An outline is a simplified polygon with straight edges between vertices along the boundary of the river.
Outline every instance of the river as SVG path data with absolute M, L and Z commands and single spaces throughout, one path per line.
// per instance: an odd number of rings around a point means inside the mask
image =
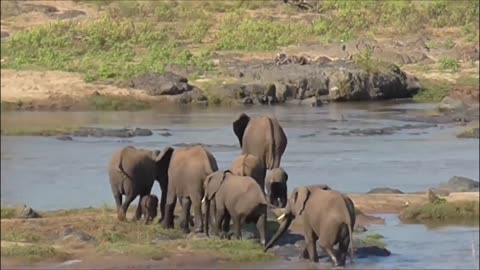
M 399 102 L 380 102 L 376 103 L 333 104 L 316 108 L 297 106 L 256 107 L 242 110 L 229 108 L 165 108 L 139 112 L 1 112 L 2 128 L 40 128 L 68 126 L 131 127 L 149 128 L 154 132 L 153 136 L 123 139 L 115 138 L 76 138 L 72 141 L 61 141 L 53 137 L 23 136 L 1 136 L 1 204 L 27 203 L 35 209 L 44 210 L 109 205 L 114 204 L 108 180 L 107 166 L 112 153 L 120 147 L 131 144 L 138 147 L 162 149 L 166 146 L 182 143 L 201 143 L 209 145 L 221 169 L 226 168 L 239 152 L 238 141 L 232 130 L 232 121 L 243 111 L 250 115 L 269 113 L 274 114 L 283 126 L 288 137 L 288 145 L 281 164 L 289 174 L 289 189 L 301 185 L 322 183 L 346 193 L 365 192 L 376 187 L 386 187 L 397 188 L 405 192 L 413 192 L 435 186 L 456 175 L 479 179 L 479 141 L 472 139 L 458 139 L 454 136 L 462 127 L 445 124 L 423 129 L 404 129 L 391 135 L 377 136 L 339 136 L 330 133 L 358 128 L 375 128 L 419 123 L 392 120 L 393 116 L 411 115 L 429 109 L 430 105 Z M 478 239 L 478 228 L 455 227 L 439 230 L 426 230 L 422 225 L 403 225 L 390 218 L 386 226 L 376 227 L 376 231 L 386 235 L 387 247 L 395 254 L 390 257 L 369 259 L 369 264 L 378 260 L 388 268 L 464 268 L 479 267 L 467 262 L 471 259 L 471 239 Z M 167 137 L 159 135 L 166 127 L 172 135 Z M 153 192 L 159 194 L 160 190 L 157 183 Z

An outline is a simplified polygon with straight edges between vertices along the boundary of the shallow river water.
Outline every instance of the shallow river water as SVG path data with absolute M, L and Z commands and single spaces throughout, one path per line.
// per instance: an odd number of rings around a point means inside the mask
M 409 129 L 401 130 L 392 135 L 378 136 L 338 136 L 329 133 L 359 128 L 375 128 L 419 123 L 390 120 L 393 116 L 412 115 L 429 107 L 425 105 L 392 102 L 388 103 L 352 104 L 336 104 L 314 108 L 291 106 L 284 106 L 243 109 L 250 115 L 273 113 L 280 121 L 288 137 L 288 145 L 281 164 L 289 174 L 289 189 L 299 185 L 323 183 L 343 192 L 365 192 L 375 187 L 385 187 L 398 188 L 405 192 L 413 192 L 435 186 L 455 175 L 479 179 L 479 141 L 472 139 L 458 139 L 454 136 L 461 128 L 446 124 L 424 129 Z M 131 144 L 138 147 L 161 149 L 166 146 L 182 143 L 201 143 L 209 145 L 221 169 L 226 168 L 240 151 L 237 139 L 232 132 L 232 123 L 241 111 L 225 108 L 193 108 L 173 109 L 138 112 L 1 112 L 2 128 L 41 128 L 66 126 L 135 127 L 149 128 L 154 132 L 153 136 L 123 139 L 117 138 L 76 138 L 72 141 L 60 141 L 54 137 L 18 136 L 1 136 L 1 205 L 24 203 L 41 210 L 108 205 L 114 204 L 108 180 L 107 167 L 112 153 L 120 147 Z M 389 268 L 479 268 L 473 263 L 472 250 L 472 239 L 478 240 L 478 228 L 452 227 L 427 231 L 423 225 L 400 225 L 395 217 L 387 217 L 387 226 L 375 226 L 374 230 L 385 235 L 387 246 L 393 253 L 391 257 L 359 259 L 358 267 Z M 173 136 L 166 137 L 159 135 L 166 127 Z M 153 192 L 159 194 L 160 190 L 157 183 Z

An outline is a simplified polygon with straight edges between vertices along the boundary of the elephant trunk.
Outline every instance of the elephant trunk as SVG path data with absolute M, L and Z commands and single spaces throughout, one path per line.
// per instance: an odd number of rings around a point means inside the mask
M 267 251 L 283 234 L 289 227 L 293 219 L 293 215 L 288 213 L 286 214 L 285 215 L 285 219 L 277 231 L 272 237 L 267 245 L 265 246 L 264 251 Z

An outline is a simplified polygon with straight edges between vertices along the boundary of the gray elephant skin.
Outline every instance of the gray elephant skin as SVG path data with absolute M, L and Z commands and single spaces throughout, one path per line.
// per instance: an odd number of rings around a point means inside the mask
M 162 225 L 165 228 L 174 228 L 174 210 L 178 198 L 182 206 L 181 225 L 185 233 L 190 233 L 190 222 L 184 222 L 191 220 L 190 213 L 190 209 L 193 205 L 195 233 L 200 233 L 204 231 L 201 201 L 204 195 L 204 182 L 207 176 L 218 170 L 216 159 L 208 150 L 201 146 L 194 146 L 185 148 L 178 148 L 170 152 L 170 160 L 168 168 L 168 186 L 167 199 L 165 213 L 166 215 Z
M 251 154 L 259 158 L 264 162 L 266 169 L 278 168 L 287 145 L 287 138 L 285 132 L 276 118 L 268 116 L 258 116 L 252 119 L 246 114 L 242 113 L 233 123 L 233 130 L 239 141 L 242 150 L 242 154 Z
M 243 154 L 235 158 L 230 167 L 230 171 L 234 174 L 240 176 L 249 176 L 253 178 L 259 185 L 263 191 L 264 190 L 265 182 L 266 169 L 264 164 L 261 159 L 253 155 L 249 154 Z
M 157 216 L 157 212 L 158 204 L 159 203 L 158 198 L 156 195 L 151 194 L 143 197 L 140 201 L 140 202 L 142 213 L 144 220 L 144 224 L 148 224 Z
M 109 164 L 109 178 L 112 191 L 115 200 L 117 212 L 117 216 L 120 221 L 125 221 L 128 208 L 132 201 L 138 196 L 142 199 L 146 195 L 150 194 L 152 188 L 155 180 L 159 182 L 162 193 L 160 207 L 161 213 L 163 218 L 165 209 L 166 195 L 168 185 L 167 170 L 167 166 L 169 159 L 171 149 L 167 147 L 161 152 L 157 150 L 153 151 L 132 147 L 134 146 L 126 146 L 114 152 Z M 141 215 L 141 206 L 139 202 L 136 211 L 134 220 L 140 219 Z M 125 196 L 125 200 L 123 202 L 123 196 Z
M 234 234 L 237 239 L 241 239 L 241 226 L 246 223 L 256 223 L 256 225 L 262 245 L 265 245 L 265 236 L 267 216 L 267 203 L 264 193 L 254 179 L 250 177 L 234 175 L 229 170 L 225 171 L 219 171 L 208 176 L 205 182 L 205 201 L 207 213 L 206 232 L 208 233 L 210 211 L 214 212 L 215 218 L 213 229 L 212 231 L 213 235 L 217 235 L 222 228 L 223 233 L 228 234 L 230 227 L 230 219 L 232 219 L 234 228 Z
M 287 203 L 288 192 L 287 185 L 288 175 L 283 168 L 275 168 L 271 170 L 266 179 L 266 191 L 268 200 L 271 205 L 278 207 L 284 208 Z
M 318 263 L 318 256 L 316 248 L 316 243 L 318 239 L 320 245 L 330 257 L 334 266 L 341 266 L 345 264 L 349 245 L 350 247 L 350 257 L 353 258 L 352 234 L 354 225 L 347 200 L 345 195 L 333 190 L 324 190 L 311 185 L 310 188 L 304 187 L 299 187 L 293 190 L 289 197 L 285 213 L 278 218 L 283 221 L 278 230 L 266 246 L 265 250 L 271 247 L 288 228 L 295 217 L 301 218 L 304 227 L 305 247 L 302 257 Z M 333 245 L 339 244 L 338 252 L 334 253 Z

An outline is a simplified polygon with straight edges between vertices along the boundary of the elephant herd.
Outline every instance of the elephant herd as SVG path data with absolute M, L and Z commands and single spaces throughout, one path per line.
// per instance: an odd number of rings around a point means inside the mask
M 158 203 L 161 217 L 158 221 L 165 228 L 174 228 L 174 212 L 177 201 L 181 204 L 180 228 L 186 233 L 190 233 L 192 227 L 194 232 L 223 237 L 227 237 L 232 223 L 234 236 L 241 240 L 241 226 L 246 223 L 256 223 L 260 241 L 267 251 L 282 236 L 296 217 L 302 220 L 304 228 L 305 246 L 302 257 L 318 263 L 316 241 L 326 251 L 335 266 L 345 264 L 348 248 L 353 252 L 352 233 L 355 222 L 355 209 L 351 199 L 325 185 L 314 185 L 297 187 L 288 196 L 287 189 L 288 174 L 279 166 L 287 145 L 287 137 L 277 118 L 263 115 L 252 118 L 243 113 L 233 123 L 233 130 L 241 146 L 241 154 L 233 160 L 229 169 L 219 171 L 216 159 L 208 150 L 201 146 L 179 148 L 165 147 L 162 151 L 141 149 L 130 146 L 123 147 L 113 154 L 109 164 L 109 175 L 112 192 L 116 203 L 117 216 L 120 221 L 126 221 L 126 213 L 129 206 L 136 197 L 141 197 L 135 213 L 134 220 L 141 220 L 142 214 L 146 225 L 157 216 Z M 283 222 L 267 244 L 266 239 L 267 207 L 284 207 L 284 212 L 278 219 Z M 159 182 L 161 190 L 160 202 L 151 192 L 155 180 Z M 193 206 L 193 223 L 190 214 Z M 338 244 L 337 251 L 332 247 Z M 202 205 L 205 210 L 203 214 Z

